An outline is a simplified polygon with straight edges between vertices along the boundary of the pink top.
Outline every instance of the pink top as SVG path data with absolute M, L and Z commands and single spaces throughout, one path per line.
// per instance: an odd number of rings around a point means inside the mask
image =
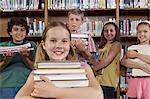
M 136 78 L 129 78 L 128 83 L 128 90 L 126 95 L 131 98 L 144 99 L 150 99 L 150 77 L 139 77 L 141 78 L 138 77 Z

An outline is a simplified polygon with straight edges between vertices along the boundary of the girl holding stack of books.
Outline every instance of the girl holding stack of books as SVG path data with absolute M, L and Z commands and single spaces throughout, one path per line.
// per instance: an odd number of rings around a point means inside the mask
M 46 98 L 65 99 L 103 99 L 103 94 L 102 90 L 99 85 L 95 78 L 93 73 L 90 67 L 85 63 L 81 63 L 81 67 L 86 69 L 87 75 L 87 76 L 89 80 L 89 86 L 85 87 L 75 88 L 61 88 L 55 87 L 53 83 L 47 78 L 43 76 L 42 76 L 39 78 L 43 81 L 39 82 L 34 82 L 34 75 L 32 72 L 30 75 L 24 86 L 21 89 L 16 96 L 15 99 L 33 99 Z M 36 57 L 36 62 L 45 60 L 62 61 L 66 60 L 69 61 L 76 60 L 77 57 L 76 56 L 71 46 L 71 34 L 68 28 L 63 23 L 59 22 L 51 22 L 46 28 L 43 35 L 41 44 L 39 46 L 37 50 Z
M 137 45 L 132 45 L 128 47 L 128 50 L 124 56 L 122 60 L 121 64 L 129 68 L 132 68 L 132 70 L 138 69 L 141 70 L 150 75 L 150 56 L 148 48 L 149 50 L 150 48 L 150 24 L 147 22 L 142 22 L 138 24 L 137 29 L 137 37 L 139 41 L 139 44 Z M 131 74 L 133 74 L 129 77 L 128 84 L 128 88 L 127 95 L 129 98 L 130 99 L 150 99 L 150 77 L 148 76 L 144 76 L 143 73 L 142 73 L 141 77 L 138 71 L 138 76 L 134 76 L 136 75 L 132 72 Z M 146 54 L 142 53 L 145 51 L 143 50 L 147 50 Z M 135 60 L 136 58 L 136 62 Z

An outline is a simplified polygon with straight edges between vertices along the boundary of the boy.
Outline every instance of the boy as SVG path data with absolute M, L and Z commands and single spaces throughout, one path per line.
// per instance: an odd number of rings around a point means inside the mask
M 75 39 L 72 40 L 72 45 L 77 49 L 75 49 L 78 56 L 78 59 L 82 61 L 85 60 L 87 60 L 90 56 L 91 58 L 91 53 L 89 52 L 96 52 L 95 44 L 93 40 L 89 34 L 88 37 L 86 40 L 88 42 L 88 46 L 86 46 L 86 42 L 82 40 L 82 38 L 77 39 L 73 40 Z M 69 11 L 68 14 L 68 28 L 70 29 L 71 33 L 77 33 L 77 34 L 82 32 L 80 29 L 81 26 L 83 22 L 84 18 L 84 13 L 79 9 L 73 9 Z
M 30 73 L 34 68 L 33 66 L 34 62 L 36 48 L 36 44 L 34 42 L 25 40 L 26 36 L 29 31 L 29 26 L 28 28 L 27 21 L 23 18 L 16 18 L 14 17 L 9 20 L 7 27 L 7 31 L 10 36 L 11 40 L 6 42 L 0 43 L 0 47 L 4 48 L 4 46 L 15 46 L 14 49 L 17 46 L 21 48 L 18 50 L 12 50 L 4 51 L 3 54 L 0 54 L 0 99 L 14 99 L 14 97 L 17 92 L 24 84 L 27 78 Z M 26 45 L 24 44 L 29 44 L 33 50 L 29 50 L 28 47 L 23 46 L 21 45 Z
M 81 24 L 82 25 L 84 17 L 84 13 L 79 9 L 72 9 L 74 10 L 70 10 L 68 13 L 68 26 L 72 34 L 73 33 L 80 33 L 81 32 L 80 29 Z

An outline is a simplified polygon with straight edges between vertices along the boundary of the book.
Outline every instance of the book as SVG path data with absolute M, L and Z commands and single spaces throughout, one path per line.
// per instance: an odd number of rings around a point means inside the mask
M 139 53 L 146 55 L 150 55 L 150 45 L 133 45 L 129 47 L 128 50 L 135 50 Z M 147 73 L 140 69 L 132 69 L 132 74 L 131 72 L 132 76 L 150 76 L 150 74 Z M 140 64 L 144 65 L 145 62 L 137 58 L 133 59 L 130 59 L 131 61 L 136 62 Z
M 79 74 L 77 73 L 85 73 L 85 69 L 36 69 L 38 70 L 34 70 L 34 74 L 67 74 L 71 73 L 75 74 L 75 73 Z
M 78 74 L 44 74 L 42 75 L 48 78 L 48 79 L 53 81 L 54 80 L 86 80 L 86 78 L 87 80 L 86 73 L 80 73 Z M 34 80 L 36 81 L 41 80 L 40 77 L 41 75 L 36 74 L 35 76 L 34 74 Z
M 50 61 L 52 62 L 48 61 L 44 61 L 42 62 L 37 62 L 37 67 L 40 68 L 80 68 L 81 67 L 80 62 L 75 61 L 71 62 L 67 61 L 63 62 L 65 61 L 58 62 L 54 62 Z
M 85 87 L 89 85 L 89 80 L 74 80 L 70 81 L 55 81 L 51 82 L 57 87 L 64 88 L 69 88 L 72 87 L 70 88 L 79 87 Z
M 0 54 L 3 54 L 7 52 L 7 50 L 5 51 L 0 51 Z M 11 50 L 11 52 L 15 52 L 13 53 L 18 52 L 19 52 L 19 50 Z M 34 50 L 34 48 L 29 48 L 26 50 L 30 51 Z
M 150 74 L 147 73 L 140 69 L 132 69 L 132 76 L 150 76 Z
M 73 38 L 88 38 L 88 34 L 84 33 L 72 33 L 71 36 Z
M 23 47 L 27 47 L 29 51 L 32 50 L 34 50 L 34 48 L 29 48 L 31 47 L 31 43 L 28 43 L 26 44 L 14 46 L 0 46 L 0 54 L 3 54 L 7 52 L 7 51 L 18 52 L 19 52 L 19 50 Z

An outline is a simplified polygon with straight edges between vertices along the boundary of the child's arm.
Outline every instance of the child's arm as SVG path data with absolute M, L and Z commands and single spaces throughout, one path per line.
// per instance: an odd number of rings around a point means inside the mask
M 34 84 L 33 78 L 33 74 L 31 73 L 28 78 L 26 82 L 23 87 L 19 90 L 14 99 L 38 99 L 40 98 L 35 98 L 29 95 L 32 93 L 32 92 L 34 88 L 33 86 Z
M 47 77 L 42 76 L 41 79 L 42 79 L 46 82 L 40 82 L 35 84 L 34 88 L 35 88 L 32 94 L 31 94 L 32 96 L 41 97 L 48 98 L 50 97 L 58 99 L 103 99 L 103 93 L 101 88 L 100 87 L 100 86 L 96 80 L 92 71 L 90 67 L 88 66 L 86 67 L 85 67 L 89 81 L 90 82 L 88 87 L 76 88 L 60 88 L 54 87 L 51 81 L 46 78 Z
M 129 56 L 131 58 L 132 55 L 127 52 L 123 57 L 121 61 L 121 64 L 126 67 L 130 68 L 141 69 L 146 72 L 149 73 L 150 73 L 150 64 L 142 64 L 135 62 L 134 62 L 130 60 L 129 61 Z
M 27 66 L 31 69 L 34 69 L 34 61 L 32 56 L 31 58 L 31 54 L 30 56 L 29 52 L 27 48 L 21 48 L 19 53 L 20 53 L 21 56 L 23 60 L 26 65 Z
M 82 55 L 85 59 L 89 59 L 92 55 L 91 54 L 86 47 L 86 45 L 84 41 L 80 39 L 76 40 L 76 43 L 75 44 L 77 48 L 82 54 Z
M 109 65 L 114 59 L 118 54 L 119 52 L 120 54 L 121 48 L 120 43 L 119 42 L 115 42 L 113 46 L 111 48 L 107 56 L 108 57 L 106 57 L 99 61 L 95 61 L 93 62 L 94 68 L 93 66 L 94 71 L 97 71 Z
M 137 56 L 137 58 L 147 63 L 148 64 L 150 64 L 150 55 L 145 55 L 138 53 Z

